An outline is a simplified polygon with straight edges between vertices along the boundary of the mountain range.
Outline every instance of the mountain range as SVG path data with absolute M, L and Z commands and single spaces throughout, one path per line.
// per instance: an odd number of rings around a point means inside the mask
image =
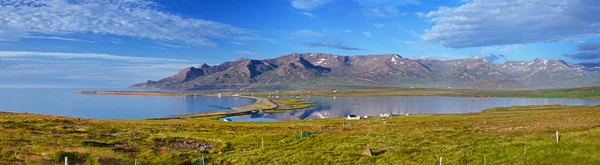
M 383 86 L 437 88 L 497 89 L 529 89 L 570 87 L 600 85 L 600 65 L 591 63 L 573 64 L 560 60 L 552 60 L 536 59 L 532 61 L 507 61 L 503 63 L 494 63 L 485 58 L 477 57 L 452 60 L 417 59 L 404 58 L 396 54 L 344 56 L 332 54 L 316 53 L 295 53 L 271 59 L 257 60 L 242 58 L 212 66 L 205 64 L 195 67 L 185 68 L 175 75 L 156 81 L 148 81 L 131 86 L 131 88 L 185 90 L 212 89 L 269 88 L 325 88 L 348 87 Z

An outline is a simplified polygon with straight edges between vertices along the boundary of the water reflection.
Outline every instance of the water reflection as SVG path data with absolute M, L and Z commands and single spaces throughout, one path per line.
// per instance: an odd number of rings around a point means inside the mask
M 279 113 L 264 113 L 242 116 L 242 118 L 267 118 L 281 120 L 289 120 L 336 117 L 345 116 L 351 114 L 375 116 L 386 113 L 391 114 L 430 114 L 453 113 L 458 113 L 479 112 L 488 108 L 512 106 L 539 105 L 561 104 L 568 105 L 591 105 L 600 104 L 600 100 L 559 98 L 555 99 L 541 98 L 504 98 L 490 97 L 486 98 L 460 97 L 428 96 L 405 96 L 383 97 L 319 97 L 313 96 L 300 98 L 306 101 L 318 103 L 314 107 L 309 108 Z
M 234 106 L 238 106 L 253 103 L 253 99 L 223 96 L 224 97 L 203 97 L 159 96 L 139 96 L 117 95 L 79 95 L 74 93 L 76 89 L 0 89 L 0 111 L 17 112 L 23 112 L 69 116 L 91 118 L 114 119 L 134 119 L 160 117 L 171 116 L 183 114 L 212 111 L 220 109 L 227 109 Z

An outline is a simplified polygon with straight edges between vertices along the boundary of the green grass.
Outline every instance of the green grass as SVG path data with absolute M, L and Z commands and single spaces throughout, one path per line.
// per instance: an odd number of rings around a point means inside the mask
M 444 164 L 483 164 L 483 154 L 487 159 L 487 164 L 600 164 L 600 106 L 553 106 L 508 107 L 491 109 L 481 113 L 437 115 L 417 115 L 350 121 L 339 118 L 258 123 L 246 122 L 226 122 L 202 119 L 162 120 L 101 120 L 19 113 L 0 113 L 0 164 L 61 164 L 62 158 L 67 155 L 74 162 L 93 164 L 132 164 L 137 157 L 141 164 L 190 164 L 206 156 L 211 164 L 438 164 L 439 157 L 443 155 Z M 375 152 L 373 157 L 359 155 L 367 146 Z M 303 132 L 315 132 L 320 132 L 302 139 L 294 140 Z M 560 143 L 556 143 L 554 135 L 557 130 L 561 136 Z M 261 139 L 264 139 L 264 148 L 261 148 Z M 524 154 L 524 146 L 528 148 Z
M 269 110 L 266 111 L 270 112 L 279 112 L 288 110 L 292 110 L 299 109 L 308 108 L 314 105 L 316 103 L 312 102 L 306 102 L 300 99 L 294 98 L 287 98 L 285 99 L 271 99 L 271 101 L 276 104 L 277 104 L 277 108 L 276 108 Z

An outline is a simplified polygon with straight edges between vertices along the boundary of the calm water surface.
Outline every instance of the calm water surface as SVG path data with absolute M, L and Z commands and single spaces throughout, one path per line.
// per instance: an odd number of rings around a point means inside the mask
M 203 112 L 229 108 L 234 106 L 238 106 L 253 103 L 253 99 L 233 97 L 190 97 L 168 96 L 137 96 L 115 95 L 81 95 L 73 93 L 78 89 L 14 89 L 0 88 L 0 111 L 17 112 L 23 112 L 91 118 L 112 119 L 136 119 L 169 116 L 199 112 Z
M 313 102 L 317 102 L 315 106 L 310 108 L 280 113 L 265 113 L 242 116 L 244 118 L 262 118 L 282 120 L 290 120 L 320 118 L 326 118 L 344 116 L 351 114 L 375 116 L 384 113 L 411 114 L 430 114 L 453 113 L 458 113 L 479 112 L 488 108 L 512 106 L 539 105 L 561 104 L 570 105 L 593 105 L 600 104 L 600 100 L 582 99 L 574 99 L 560 98 L 556 99 L 536 98 L 505 98 L 491 97 L 487 98 L 481 97 L 477 98 L 473 97 L 454 97 L 432 96 L 404 96 L 382 97 L 316 97 L 306 97 L 300 98 L 306 101 Z
M 253 103 L 252 99 L 233 97 L 190 97 L 168 96 L 137 96 L 115 95 L 79 95 L 74 93 L 77 89 L 0 89 L 0 111 L 23 112 L 92 118 L 113 119 L 135 119 L 168 116 L 217 110 Z M 554 104 L 577 105 L 591 105 L 600 104 L 600 100 L 582 99 L 507 98 L 481 98 L 459 97 L 423 96 L 366 97 L 313 97 L 300 98 L 310 102 L 318 102 L 314 107 L 280 113 L 262 113 L 231 118 L 237 121 L 268 121 L 339 117 L 351 114 L 375 116 L 382 113 L 415 114 L 465 113 L 472 112 L 478 112 L 489 108 L 522 105 L 543 105 Z

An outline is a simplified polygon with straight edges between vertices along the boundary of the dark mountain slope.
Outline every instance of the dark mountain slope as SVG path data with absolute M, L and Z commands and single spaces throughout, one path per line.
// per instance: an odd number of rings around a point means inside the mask
M 319 53 L 295 53 L 271 59 L 261 60 L 239 59 L 221 64 L 212 66 L 205 64 L 195 67 L 187 68 L 174 75 L 158 81 L 149 81 L 131 86 L 133 88 L 172 89 L 183 90 L 213 88 L 231 88 L 296 87 L 316 88 L 323 87 L 356 86 L 391 86 L 444 87 L 508 89 L 569 87 L 587 85 L 597 85 L 600 80 L 598 65 L 590 64 L 570 64 L 560 60 L 508 61 L 502 64 L 495 64 L 483 58 L 475 57 L 471 58 L 445 61 L 421 59 L 408 59 L 395 54 L 347 56 Z

